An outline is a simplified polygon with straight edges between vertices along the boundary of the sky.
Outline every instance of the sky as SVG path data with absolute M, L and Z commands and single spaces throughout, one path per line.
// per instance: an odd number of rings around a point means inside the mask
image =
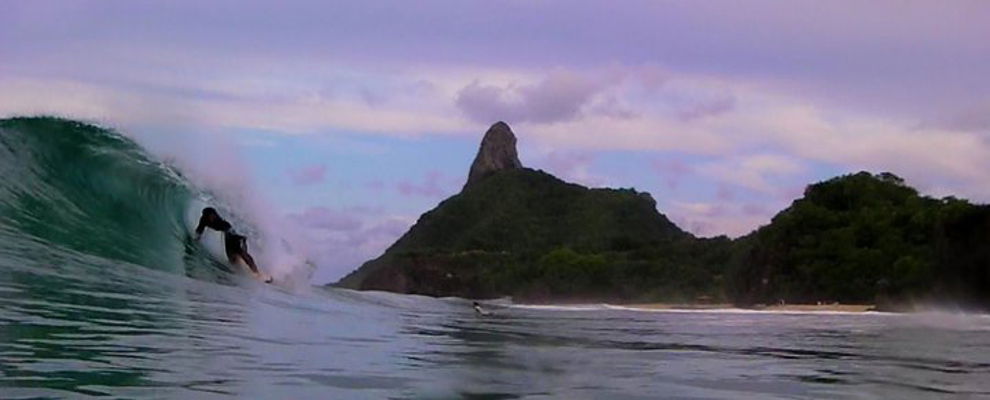
M 183 1 L 7 1 L 0 3 L 0 116 L 51 114 L 100 123 L 138 138 L 163 157 L 197 158 L 237 179 L 309 242 L 318 265 L 314 283 L 333 281 L 379 254 L 424 213 L 461 189 L 483 133 L 494 121 L 507 121 L 517 135 L 522 164 L 592 187 L 631 187 L 652 193 L 660 211 L 684 229 L 700 236 L 741 236 L 762 225 L 801 194 L 806 184 L 861 170 L 894 172 L 925 194 L 990 202 L 990 1 L 984 1 L 594 1 Z

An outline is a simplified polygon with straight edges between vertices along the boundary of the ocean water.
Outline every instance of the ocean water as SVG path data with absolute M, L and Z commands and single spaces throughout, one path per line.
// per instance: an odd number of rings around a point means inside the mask
M 189 215 L 210 193 L 187 183 L 181 173 L 154 161 L 132 142 L 106 130 L 60 120 L 36 119 L 0 121 L 0 399 L 54 398 L 275 399 L 655 399 L 990 398 L 990 316 L 948 313 L 913 314 L 771 313 L 724 310 L 689 312 L 642 311 L 604 305 L 532 307 L 500 301 L 487 305 L 494 315 L 476 316 L 469 301 L 324 288 L 299 284 L 265 285 L 237 273 L 188 236 Z

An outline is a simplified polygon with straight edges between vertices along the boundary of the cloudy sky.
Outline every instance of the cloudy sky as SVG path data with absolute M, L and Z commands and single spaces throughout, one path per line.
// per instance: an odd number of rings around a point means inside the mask
M 518 135 L 522 163 L 589 186 L 632 187 L 653 193 L 660 211 L 694 234 L 739 236 L 760 225 L 798 196 L 806 183 L 864 169 L 895 172 L 926 193 L 990 200 L 990 1 L 532 1 L 148 1 L 11 1 L 0 3 L 0 116 L 46 113 L 93 121 L 128 132 L 167 157 L 211 159 L 208 167 L 250 183 L 251 192 L 316 244 L 317 282 L 332 281 L 383 250 L 425 212 L 461 187 L 483 131 L 496 120 L 506 120 Z

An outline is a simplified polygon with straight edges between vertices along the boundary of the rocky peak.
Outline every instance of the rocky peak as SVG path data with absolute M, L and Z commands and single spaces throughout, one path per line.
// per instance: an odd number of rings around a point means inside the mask
M 510 127 L 504 122 L 499 121 L 491 126 L 486 133 L 482 141 L 477 155 L 472 164 L 465 188 L 481 180 L 495 172 L 508 169 L 523 168 L 519 160 L 516 147 L 516 138 Z

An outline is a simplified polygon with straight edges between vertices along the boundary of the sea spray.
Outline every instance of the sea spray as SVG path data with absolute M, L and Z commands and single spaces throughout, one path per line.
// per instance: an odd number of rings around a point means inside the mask
M 250 173 L 251 169 L 236 144 L 237 140 L 228 133 L 217 131 L 202 132 L 196 131 L 176 131 L 164 140 L 138 137 L 139 141 L 146 143 L 149 150 L 182 171 L 187 179 L 199 194 L 187 216 L 190 226 L 196 226 L 202 207 L 213 207 L 218 209 L 223 217 L 229 219 L 238 232 L 248 237 L 249 252 L 254 256 L 263 270 L 274 277 L 280 285 L 300 288 L 307 287 L 314 268 L 310 260 L 309 246 L 305 238 L 285 223 L 283 216 L 268 198 L 265 189 Z M 224 258 L 222 244 L 214 240 L 206 242 L 215 257 Z

